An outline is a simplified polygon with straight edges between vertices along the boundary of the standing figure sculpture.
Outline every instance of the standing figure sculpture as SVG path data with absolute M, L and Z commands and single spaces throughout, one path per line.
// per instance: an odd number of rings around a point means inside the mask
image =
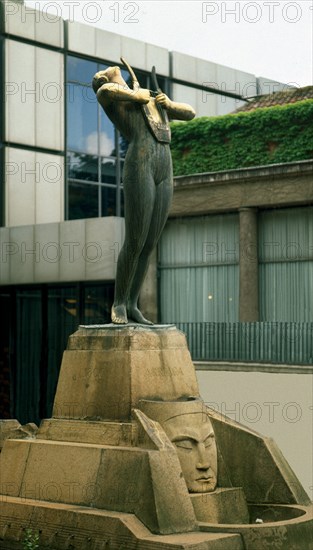
M 169 119 L 190 120 L 195 116 L 195 112 L 189 105 L 172 102 L 160 89 L 154 98 L 148 89 L 141 88 L 132 70 L 123 58 L 120 58 L 132 76 L 133 88 L 129 87 L 123 78 L 119 67 L 111 67 L 96 74 L 93 79 L 93 88 L 100 103 L 107 115 L 129 144 L 124 164 L 123 179 L 125 206 L 125 240 L 118 258 L 114 302 L 111 315 L 113 323 L 126 324 L 129 320 L 144 324 L 153 324 L 142 315 L 138 307 L 139 293 L 147 271 L 150 256 L 158 241 L 167 219 L 173 192 L 173 175 L 170 148 L 170 134 Z

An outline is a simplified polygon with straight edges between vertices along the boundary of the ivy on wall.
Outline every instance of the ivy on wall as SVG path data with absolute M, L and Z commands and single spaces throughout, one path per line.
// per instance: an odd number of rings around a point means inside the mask
M 247 167 L 304 160 L 313 158 L 313 100 L 305 100 L 292 104 L 258 109 L 253 111 L 214 117 L 202 117 L 186 123 L 176 122 L 171 124 L 172 134 L 172 155 L 175 175 L 183 175 L 240 168 Z

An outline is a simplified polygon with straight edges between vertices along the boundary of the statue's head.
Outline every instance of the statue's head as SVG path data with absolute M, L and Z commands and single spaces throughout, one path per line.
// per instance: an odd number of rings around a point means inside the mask
M 101 86 L 106 83 L 113 82 L 123 85 L 126 85 L 121 73 L 121 69 L 117 66 L 114 66 L 98 72 L 94 75 L 92 83 L 93 88 L 96 94 Z
M 216 488 L 217 482 L 217 449 L 212 425 L 203 402 L 195 399 L 187 401 L 168 402 L 141 400 L 138 407 L 149 417 L 154 420 L 159 422 L 171 441 L 176 447 L 182 470 L 189 492 L 197 493 L 202 492 L 211 492 Z

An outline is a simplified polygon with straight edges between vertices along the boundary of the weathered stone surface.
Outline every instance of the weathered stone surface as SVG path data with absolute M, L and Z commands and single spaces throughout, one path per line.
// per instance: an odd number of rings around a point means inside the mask
M 0 456 L 0 495 L 7 495 L 18 496 L 20 493 L 24 477 L 24 473 L 28 458 L 30 449 L 30 442 L 34 440 L 13 440 L 7 439 L 4 443 L 3 450 Z
M 0 456 L 1 488 L 0 539 L 5 538 L 5 550 L 21 547 L 25 526 L 41 530 L 41 547 L 56 550 L 73 547 L 78 550 L 93 550 L 122 548 L 144 550 L 163 548 L 203 550 L 283 550 L 313 550 L 311 542 L 312 521 L 307 496 L 290 468 L 273 442 L 206 407 L 199 397 L 197 381 L 184 336 L 174 328 L 109 327 L 96 329 L 81 329 L 71 338 L 63 363 L 57 395 L 62 398 L 63 414 L 55 401 L 55 418 L 43 421 L 35 439 L 6 439 Z M 182 450 L 197 447 L 203 457 L 213 435 L 212 424 L 218 446 L 213 453 L 218 466 L 218 491 L 190 496 L 174 444 L 181 443 Z M 248 501 L 255 504 L 250 509 L 250 518 L 253 522 L 260 516 L 264 524 L 238 524 L 247 519 L 242 492 L 230 486 L 242 487 Z M 201 524 L 199 533 L 192 500 L 198 515 L 207 520 Z M 209 509 L 199 498 L 212 499 Z M 147 409 L 135 411 L 145 400 Z M 179 438 L 175 440 L 175 428 L 179 429 Z M 160 406 L 153 421 L 153 410 Z M 195 418 L 204 417 L 200 426 Z M 280 501 L 294 506 L 279 506 Z M 168 424 L 168 434 L 161 425 Z
M 0 548 L 4 550 L 20 550 L 22 541 L 25 535 L 24 528 L 31 528 L 35 531 L 40 529 L 40 547 L 52 550 L 63 550 L 74 546 L 75 550 L 114 550 L 118 549 L 139 550 L 244 550 L 240 534 L 221 534 L 196 532 L 172 535 L 153 535 L 134 515 L 118 512 L 90 509 L 73 505 L 42 502 L 8 497 L 2 503 L 2 509 L 0 514 Z M 5 543 L 1 542 L 4 533 L 6 537 Z
M 301 504 L 310 505 L 310 500 L 296 476 L 273 440 L 265 437 L 236 422 L 229 418 L 225 417 L 213 410 L 208 408 L 208 412 L 212 422 L 215 434 L 232 486 L 237 487 L 242 487 L 248 502 L 253 503 Z M 225 486 L 223 480 L 219 479 L 218 486 Z
M 221 524 L 227 523 L 236 524 L 249 524 L 249 514 L 245 496 L 241 488 L 219 488 L 210 493 L 194 494 L 190 495 L 195 512 L 197 520 L 201 522 Z
M 38 433 L 38 438 L 48 440 L 87 443 L 103 445 L 122 446 L 132 446 L 136 445 L 137 439 L 137 426 L 134 422 L 130 423 L 95 421 L 91 421 L 59 419 L 47 419 L 42 421 Z
M 189 532 L 197 530 L 195 517 L 185 482 L 181 474 L 181 469 L 174 447 L 155 451 L 137 448 L 115 447 L 76 443 L 55 442 L 44 440 L 7 440 L 6 451 L 1 458 L 1 493 L 4 495 L 44 501 L 87 506 L 97 509 L 103 509 L 134 513 L 152 532 L 162 534 Z M 16 458 L 12 459 L 12 453 L 20 458 L 17 472 L 12 469 L 16 466 Z
M 64 353 L 53 411 L 53 418 L 122 420 L 130 421 L 132 408 L 137 407 L 140 399 L 147 398 L 173 400 L 192 395 L 199 396 L 199 390 L 195 372 L 186 343 L 185 335 L 173 327 L 165 328 L 119 327 L 115 325 L 97 329 L 79 329 L 69 340 L 68 349 Z
M 20 423 L 15 419 L 10 419 L 6 420 L 2 419 L 4 420 L 0 420 L 0 451 L 1 451 L 4 441 L 10 434 L 13 430 L 15 430 L 20 427 Z
M 200 524 L 203 531 L 230 533 L 236 533 L 241 534 L 245 550 L 313 550 L 313 540 L 312 536 L 313 526 L 313 509 L 312 505 L 307 507 L 299 506 L 289 506 L 269 505 L 267 511 L 265 506 L 261 507 L 256 516 L 261 519 L 265 516 L 264 523 L 245 525 L 230 525 L 212 526 L 212 524 Z M 256 511 L 254 507 L 253 512 L 254 519 Z

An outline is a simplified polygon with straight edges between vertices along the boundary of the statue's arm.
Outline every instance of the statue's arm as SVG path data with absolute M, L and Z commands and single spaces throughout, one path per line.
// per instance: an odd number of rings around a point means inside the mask
M 163 108 L 167 110 L 168 114 L 171 119 L 182 120 L 190 120 L 194 118 L 196 114 L 194 110 L 190 105 L 183 103 L 178 103 L 171 100 L 164 93 L 160 93 L 156 98 L 156 102 L 162 106 Z
M 150 94 L 149 90 L 143 88 L 139 88 L 135 90 L 132 90 L 121 85 L 117 83 L 105 83 L 98 89 L 97 94 L 98 101 L 104 106 L 106 106 L 116 101 L 129 101 L 135 103 L 144 104 L 148 103 L 150 98 Z

